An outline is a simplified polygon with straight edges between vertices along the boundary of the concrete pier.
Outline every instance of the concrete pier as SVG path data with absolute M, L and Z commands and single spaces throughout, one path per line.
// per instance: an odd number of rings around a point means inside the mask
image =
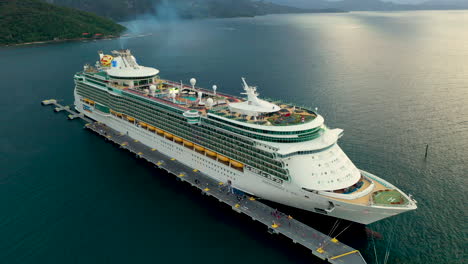
M 93 121 L 85 116 L 84 114 L 78 113 L 74 111 L 68 106 L 64 106 L 58 103 L 57 100 L 53 99 L 47 99 L 49 100 L 44 100 L 41 102 L 43 106 L 53 105 L 55 106 L 54 111 L 57 112 L 65 111 L 69 113 L 68 118 L 71 120 L 78 118 L 80 118 L 89 123 L 92 123 Z
M 275 209 L 270 207 L 253 197 L 240 196 L 233 193 L 232 188 L 225 183 L 216 181 L 195 168 L 191 168 L 183 164 L 173 157 L 169 157 L 147 146 L 123 133 L 116 131 L 102 123 L 94 122 L 87 118 L 69 109 L 63 109 L 71 114 L 81 118 L 87 122 L 85 127 L 112 142 L 116 144 L 121 148 L 134 153 L 136 157 L 141 158 L 152 164 L 157 168 L 162 169 L 174 175 L 179 179 L 200 190 L 202 194 L 210 196 L 229 206 L 236 212 L 245 214 L 253 220 L 257 221 L 265 225 L 268 232 L 272 234 L 281 234 L 289 238 L 295 243 L 299 244 L 309 249 L 311 253 L 321 259 L 333 264 L 364 264 L 366 263 L 359 251 L 348 246 L 296 220 L 292 217 L 284 214 Z M 58 105 L 55 101 L 49 104 Z

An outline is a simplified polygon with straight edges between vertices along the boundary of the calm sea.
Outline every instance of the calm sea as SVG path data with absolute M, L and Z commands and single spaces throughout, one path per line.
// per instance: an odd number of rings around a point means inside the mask
M 364 226 L 352 225 L 340 239 L 360 249 L 369 263 L 376 263 L 374 244 L 380 264 L 389 248 L 389 263 L 461 263 L 466 259 L 468 140 L 468 11 L 444 11 L 440 12 L 416 12 L 280 15 L 249 18 L 164 23 L 129 23 L 131 29 L 153 35 L 129 39 L 0 49 L 0 74 L 2 97 L 0 105 L 0 263 L 320 263 L 311 253 L 280 237 L 268 235 L 265 228 L 205 197 L 84 129 L 82 121 L 67 121 L 65 114 L 54 114 L 51 108 L 40 107 L 40 100 L 58 98 L 65 104 L 71 104 L 73 97 L 73 75 L 86 63 L 95 63 L 98 50 L 108 51 L 122 47 L 132 49 L 140 64 L 158 67 L 163 77 L 188 82 L 189 78 L 196 77 L 202 87 L 217 84 L 219 91 L 237 94 L 241 92 L 240 77 L 246 77 L 251 84 L 258 85 L 261 95 L 317 107 L 329 126 L 343 128 L 345 133 L 339 144 L 358 166 L 387 179 L 418 200 L 419 209 L 368 226 L 378 237 L 368 237 Z M 297 212 L 298 217 L 328 234 L 335 219 Z M 424 160 L 425 144 L 429 144 L 428 158 Z M 349 223 L 341 222 L 339 229 L 345 228 Z

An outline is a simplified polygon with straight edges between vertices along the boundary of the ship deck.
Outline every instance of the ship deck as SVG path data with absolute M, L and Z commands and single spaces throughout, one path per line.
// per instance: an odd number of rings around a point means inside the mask
M 219 98 L 219 106 L 226 106 L 230 103 L 243 101 L 241 99 L 234 96 L 222 93 L 217 92 L 216 95 L 213 92 L 203 88 L 196 87 L 194 92 L 193 87 L 186 85 L 182 85 L 178 83 L 168 80 L 161 80 L 165 86 L 164 91 L 157 92 L 154 96 L 147 94 L 138 87 L 131 88 L 125 87 L 117 87 L 121 88 L 127 92 L 141 96 L 154 101 L 180 109 L 185 111 L 190 110 L 197 110 L 206 116 L 207 110 L 204 105 L 201 105 L 197 97 L 197 92 L 201 92 L 205 95 L 209 95 L 210 97 L 214 97 Z M 183 90 L 187 92 L 186 94 L 179 94 L 173 99 L 170 97 L 169 90 L 173 88 L 177 88 Z
M 388 206 L 406 206 L 409 202 L 399 191 L 394 189 L 390 189 L 379 182 L 375 180 L 371 179 L 366 179 L 363 186 L 356 192 L 358 193 L 364 191 L 370 184 L 370 180 L 374 185 L 373 190 L 367 194 L 361 197 L 351 200 L 332 197 L 327 197 L 329 198 L 348 203 L 365 205 Z
M 361 197 L 355 199 L 349 200 L 348 199 L 332 198 L 333 199 L 344 202 L 348 203 L 366 205 L 366 206 L 370 204 L 371 202 L 371 198 L 373 193 L 380 190 L 384 190 L 388 188 L 379 183 L 373 180 L 374 184 L 374 189 L 369 193 Z M 361 189 L 361 190 L 356 191 L 357 193 L 367 188 L 370 184 L 368 181 L 364 181 L 365 183 Z M 332 197 L 327 197 L 330 198 Z
M 144 91 L 150 84 L 135 86 L 131 88 L 112 84 L 112 86 L 130 93 L 185 111 L 190 110 L 197 110 L 203 115 L 210 113 L 226 118 L 245 123 L 269 126 L 285 126 L 296 125 L 309 122 L 316 118 L 317 114 L 311 110 L 304 108 L 297 107 L 291 104 L 287 104 L 279 102 L 280 111 L 272 113 L 265 113 L 258 116 L 250 116 L 239 113 L 231 112 L 228 107 L 230 103 L 238 103 L 246 100 L 229 94 L 216 92 L 216 95 L 213 91 L 199 87 L 193 87 L 169 80 L 161 79 L 164 88 L 153 95 Z M 208 96 L 214 99 L 216 103 L 213 107 L 207 108 L 204 103 L 197 98 L 197 92 L 202 92 L 204 96 Z M 184 93 L 178 93 L 175 98 L 171 98 L 169 90 L 177 89 Z M 96 74 L 102 74 L 102 72 L 97 72 Z M 277 103 L 272 101 L 266 100 L 272 103 Z
M 188 167 L 180 162 L 175 158 L 169 157 L 163 154 L 156 149 L 152 149 L 138 141 L 124 134 L 112 129 L 104 124 L 96 122 L 91 122 L 86 118 L 82 118 L 88 123 L 84 126 L 90 130 L 103 137 L 107 140 L 116 144 L 121 148 L 134 153 L 137 157 L 145 160 L 156 167 L 176 176 L 181 181 L 189 184 L 195 188 L 201 190 L 202 194 L 210 196 L 227 205 L 237 212 L 242 213 L 248 216 L 252 219 L 265 225 L 270 233 L 275 234 L 281 234 L 289 238 L 295 243 L 299 244 L 311 250 L 312 254 L 323 260 L 333 264 L 364 264 L 366 263 L 359 251 L 348 246 L 328 236 L 261 202 L 252 197 L 236 195 L 225 183 L 218 182 L 209 177 L 196 169 Z

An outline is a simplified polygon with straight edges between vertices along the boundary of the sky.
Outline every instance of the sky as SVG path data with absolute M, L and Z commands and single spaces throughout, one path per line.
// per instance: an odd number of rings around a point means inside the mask
M 386 2 L 391 2 L 405 4 L 416 4 L 424 2 L 426 2 L 429 0 L 382 0 Z M 449 1 L 447 0 L 431 0 L 431 2 L 445 3 Z M 339 1 L 337 0 L 326 0 L 329 1 Z
M 392 0 L 392 2 L 406 4 L 412 3 L 411 4 L 424 2 L 424 0 Z
M 382 0 L 396 3 L 407 4 L 417 4 L 430 1 L 430 2 L 443 4 L 458 3 L 468 3 L 468 0 Z
M 415 4 L 424 2 L 427 0 L 391 0 L 391 2 L 399 3 L 404 4 Z M 437 2 L 443 3 L 443 0 L 438 0 Z

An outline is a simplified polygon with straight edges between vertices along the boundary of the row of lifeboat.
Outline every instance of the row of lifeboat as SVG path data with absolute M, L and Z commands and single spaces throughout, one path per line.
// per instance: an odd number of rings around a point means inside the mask
M 130 116 L 128 116 L 124 114 L 117 112 L 113 110 L 110 110 L 110 112 L 111 114 L 120 118 L 121 118 L 125 119 L 131 123 L 135 123 L 136 119 Z M 140 122 L 139 121 L 140 127 L 142 123 L 145 124 L 142 122 Z
M 91 100 L 84 98 L 83 97 L 83 101 L 88 104 L 91 105 L 95 105 L 95 102 Z
M 243 168 L 244 166 L 243 164 L 234 160 L 228 158 L 213 151 L 211 151 L 200 146 L 196 145 L 195 144 L 195 149 L 199 151 L 203 151 L 207 154 L 206 155 L 216 158 L 220 161 L 224 162 L 228 162 L 233 166 L 237 168 Z
M 168 139 L 172 140 L 185 146 L 191 149 L 194 149 L 199 152 L 204 152 L 205 154 L 222 162 L 230 163 L 234 167 L 240 169 L 244 168 L 244 164 L 228 158 L 228 157 L 219 154 L 213 151 L 206 149 L 203 147 L 195 144 L 189 141 L 183 139 L 172 134 L 150 125 L 141 121 L 137 123 L 139 126 L 148 130 L 156 133 L 161 136 L 163 136 Z M 109 111 L 115 116 L 122 117 L 126 118 L 128 121 L 133 123 L 135 122 L 135 118 L 121 114 L 112 110 Z
M 120 113 L 112 110 L 110 110 L 110 113 L 115 116 L 120 117 L 122 117 L 124 115 Z
M 148 128 L 148 125 L 147 124 L 143 122 L 141 122 L 137 123 L 141 126 L 140 127 L 144 128 Z

